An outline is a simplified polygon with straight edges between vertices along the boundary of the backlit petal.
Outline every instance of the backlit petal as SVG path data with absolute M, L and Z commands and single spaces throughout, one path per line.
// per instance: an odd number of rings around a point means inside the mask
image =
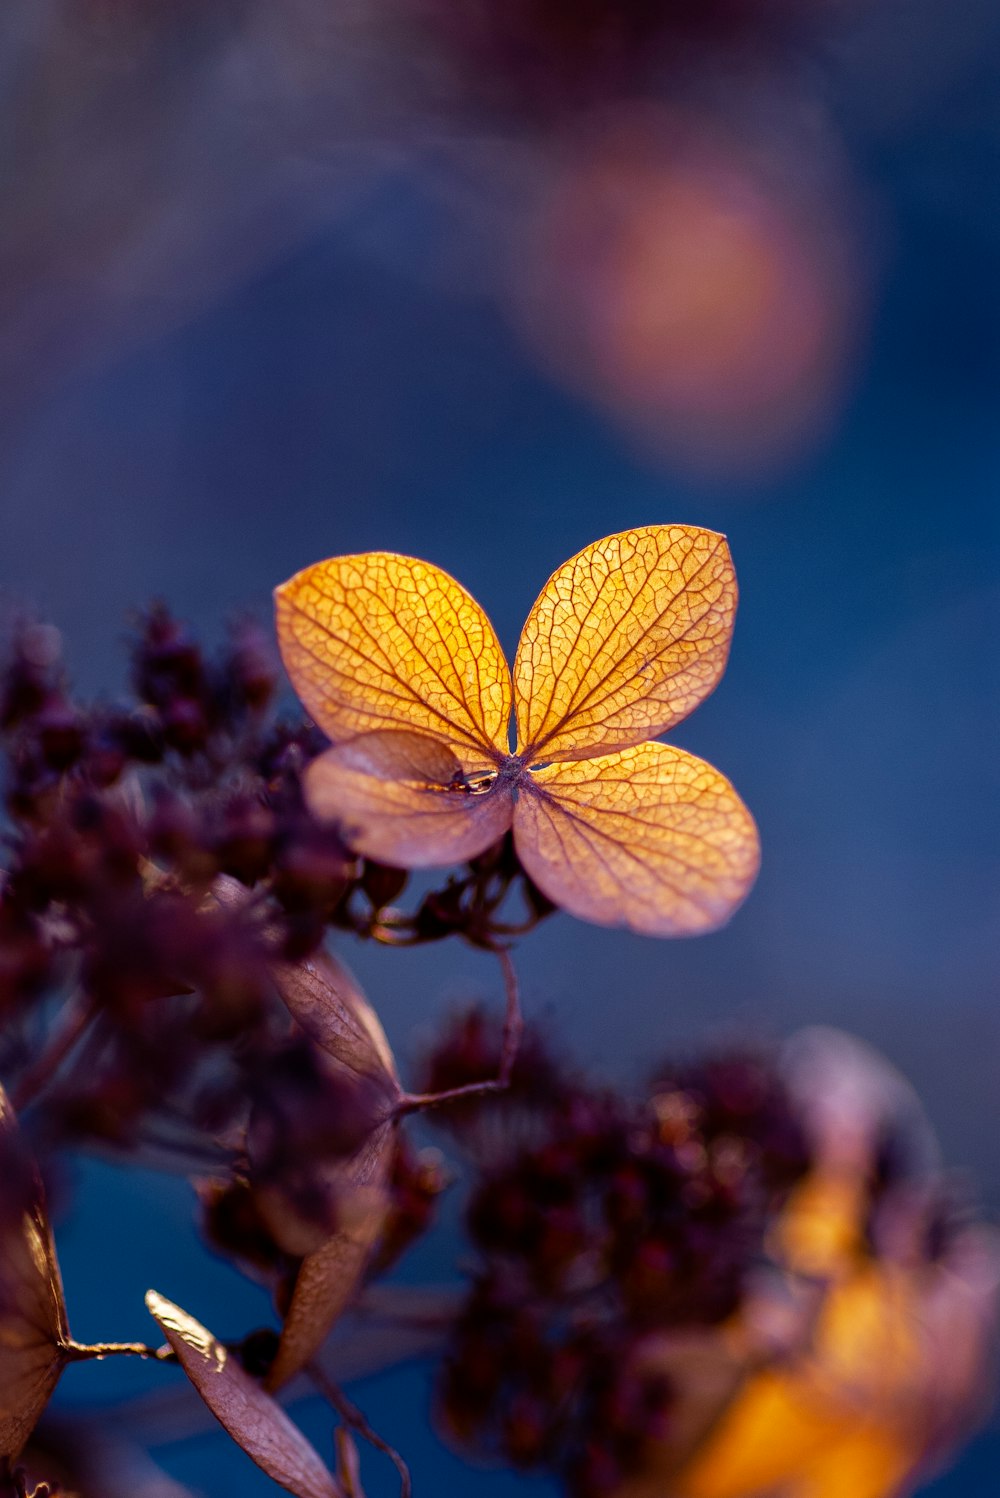
M 686 526 L 652 526 L 613 535 L 589 546 L 557 570 L 542 590 L 524 626 L 514 666 L 514 691 L 520 750 L 532 760 L 580 759 L 654 738 L 691 712 L 715 687 L 727 661 L 737 597 L 735 575 L 725 538 L 714 532 Z
M 368 733 L 324 753 L 307 768 L 304 787 L 309 806 L 317 817 L 339 821 L 346 841 L 358 853 L 404 868 L 436 867 L 463 861 L 483 851 L 510 827 L 514 805 L 508 785 L 498 783 L 485 793 L 466 789 L 462 766 L 447 745 L 411 732 Z
M 219 1422 L 258 1467 L 297 1498 L 347 1498 L 311 1444 L 275 1401 L 242 1366 L 239 1359 L 188 1313 L 151 1289 L 146 1296 L 147 1307 L 159 1326 L 189 1379 Z
M 429 563 L 389 553 L 377 552 L 329 559 L 305 569 L 276 590 L 277 630 L 284 663 L 297 693 L 318 724 L 336 742 L 371 730 L 402 729 L 427 734 L 450 746 L 466 769 L 485 769 L 508 751 L 511 688 L 509 671 L 494 630 L 482 609 L 454 579 Z
M 346 1208 L 341 1226 L 331 1237 L 303 1257 L 297 1272 L 291 1300 L 285 1316 L 278 1349 L 267 1379 L 267 1388 L 278 1390 L 315 1356 L 325 1339 L 358 1291 L 369 1258 L 384 1226 L 390 1206 L 389 1184 L 395 1140 L 395 1123 L 390 1120 L 379 1126 L 352 1159 L 336 1169 L 334 1178 L 344 1198 Z
M 776 1494 L 791 1498 L 893 1498 L 913 1464 L 914 1450 L 896 1428 L 880 1419 L 880 1411 L 847 1411 L 799 1389 L 793 1373 L 764 1371 L 752 1377 L 698 1457 L 672 1485 L 677 1498 L 770 1498 Z M 633 1496 L 626 1487 L 617 1498 L 648 1498 L 639 1484 Z
M 533 774 L 531 786 L 523 790 L 515 810 L 514 833 L 517 852 L 529 875 L 548 897 L 575 916 L 604 925 L 623 926 L 644 934 L 670 936 L 701 933 L 722 925 L 742 901 L 755 878 L 759 862 L 759 843 L 753 819 L 729 782 L 710 765 L 678 749 L 658 743 L 649 743 L 586 761 L 553 764 Z
M 53 1392 L 65 1362 L 65 1346 L 69 1337 L 62 1286 L 39 1173 L 23 1142 L 12 1105 L 0 1085 L 0 1327 L 0 1470 L 18 1457 Z

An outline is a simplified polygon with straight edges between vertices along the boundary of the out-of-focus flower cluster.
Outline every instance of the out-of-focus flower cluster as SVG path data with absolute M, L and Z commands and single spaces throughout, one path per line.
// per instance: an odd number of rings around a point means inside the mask
M 164 608 L 155 606 L 140 622 L 132 652 L 132 701 L 84 706 L 70 696 L 54 630 L 34 623 L 18 630 L 0 670 L 0 743 L 5 813 L 0 881 L 0 1110 L 9 1168 L 0 1169 L 0 1221 L 5 1269 L 0 1275 L 0 1348 L 19 1350 L 0 1377 L 0 1483 L 68 1361 L 97 1354 L 69 1337 L 37 1160 L 46 1168 L 59 1150 L 97 1147 L 136 1162 L 185 1172 L 196 1184 L 208 1244 L 272 1288 L 281 1330 L 252 1337 L 239 1350 L 247 1365 L 225 1397 L 245 1404 L 244 1376 L 265 1376 L 275 1389 L 305 1367 L 359 1291 L 377 1244 L 377 1267 L 384 1270 L 428 1224 L 443 1180 L 439 1169 L 405 1142 L 398 1126 L 404 1113 L 423 1104 L 404 1093 L 379 1019 L 349 974 L 321 945 L 329 928 L 400 946 L 459 935 L 484 948 L 509 937 L 506 898 L 517 885 L 526 896 L 516 929 L 527 929 L 552 908 L 523 878 L 508 839 L 424 896 L 408 916 L 389 904 L 403 894 L 408 874 L 354 856 L 335 825 L 317 823 L 303 803 L 299 775 L 323 741 L 307 720 L 285 725 L 274 716 L 278 670 L 264 638 L 248 623 L 235 628 L 227 651 L 212 660 Z M 159 1299 L 153 1311 L 187 1357 L 190 1318 Z M 265 1426 L 285 1419 L 261 1390 L 258 1413 Z M 29 1162 L 30 1212 L 24 1205 L 20 1161 Z M 253 1455 L 254 1431 L 237 1436 Z M 187 1368 L 197 1387 L 201 1363 Z
M 663 1074 L 643 1099 L 606 1092 L 574 1079 L 536 1042 L 524 1047 L 505 1104 L 491 1105 L 492 1125 L 484 1131 L 464 1123 L 459 1138 L 477 1153 L 483 1172 L 469 1204 L 466 1224 L 482 1263 L 447 1356 L 441 1390 L 441 1414 L 452 1435 L 520 1467 L 547 1466 L 563 1472 L 571 1491 L 586 1497 L 609 1491 L 637 1462 L 647 1441 L 669 1427 L 674 1393 L 671 1379 L 644 1365 L 640 1351 L 655 1328 L 714 1327 L 738 1309 L 776 1211 L 810 1162 L 805 1137 L 779 1076 L 762 1058 L 737 1055 Z M 431 1060 L 430 1079 L 436 1088 L 487 1074 L 494 1059 L 481 1015 L 465 1017 Z
M 752 56 L 780 52 L 815 25 L 823 6 L 794 5 L 787 0 L 517 0 L 503 5 L 496 0 L 475 0 L 458 8 L 442 0 L 394 0 L 386 10 L 410 21 L 410 36 L 435 43 L 453 94 L 479 115 L 491 109 L 519 124 L 550 125 L 566 115 L 613 101 L 658 94 L 666 82 L 696 71 L 706 56 L 747 49 Z
M 54 1477 L 81 1494 L 111 1491 L 112 1436 L 78 1429 L 32 1432 L 67 1364 L 116 1352 L 176 1361 L 206 1405 L 259 1466 L 300 1498 L 363 1498 L 352 1429 L 400 1461 L 328 1378 L 324 1343 L 338 1322 L 368 1368 L 446 1336 L 437 1403 L 443 1429 L 468 1452 L 554 1473 L 575 1498 L 842 1498 L 893 1498 L 951 1448 L 980 1411 L 988 1382 L 1000 1257 L 995 1236 L 957 1208 L 917 1101 L 892 1070 L 843 1036 L 808 1034 L 781 1056 L 742 1051 L 660 1069 L 643 1093 L 620 1094 L 585 1079 L 530 1025 L 515 1058 L 516 985 L 505 944 L 548 912 L 504 839 L 402 915 L 406 873 L 354 857 L 347 830 L 315 822 L 301 799 L 300 772 L 321 746 L 310 724 L 280 725 L 272 713 L 277 679 L 267 646 L 250 626 L 241 627 L 215 662 L 160 607 L 142 620 L 133 651 L 133 702 L 83 708 L 68 693 L 51 629 L 23 627 L 0 675 L 6 821 L 0 903 L 0 1415 L 0 1495 L 19 1498 Z M 280 1324 L 223 1343 L 189 1313 L 153 1290 L 146 1302 L 167 1346 L 80 1344 L 72 1339 L 42 1178 L 55 1150 L 97 1146 L 141 1163 L 166 1164 L 193 1179 L 207 1243 L 272 1290 Z M 455 1019 L 431 1046 L 418 1093 L 405 1092 L 375 1010 L 322 940 L 329 929 L 404 947 L 454 934 L 499 953 L 509 1000 L 504 1028 L 478 1011 Z M 436 1152 L 420 1151 L 401 1133 L 405 1116 L 431 1106 L 468 1162 L 467 1232 L 476 1258 L 460 1300 L 431 1291 L 394 1321 L 391 1286 L 365 1291 L 430 1224 L 450 1172 Z M 272 1396 L 299 1374 L 311 1379 L 341 1419 L 334 1473 Z M 512 922 L 506 897 L 520 888 L 524 918 Z
M 299 773 L 324 741 L 308 723 L 281 724 L 273 713 L 278 671 L 263 637 L 250 625 L 238 627 L 224 656 L 211 661 L 173 617 L 158 607 L 144 618 L 133 649 L 131 705 L 81 707 L 65 687 L 54 631 L 39 624 L 21 629 L 0 678 L 0 726 L 8 823 L 0 895 L 0 1072 L 23 1104 L 45 1091 L 44 1122 L 48 1143 L 99 1140 L 123 1148 L 201 1149 L 226 1160 L 225 1137 L 252 1101 L 266 1144 L 259 1156 L 280 1171 L 279 1151 L 344 1151 L 369 1124 L 366 1099 L 345 1097 L 318 1068 L 315 1049 L 292 1031 L 286 1009 L 274 1002 L 275 965 L 300 963 L 316 951 L 328 927 L 408 944 L 458 934 L 491 945 L 500 904 L 521 875 L 508 843 L 491 850 L 465 872 L 424 897 L 411 919 L 389 906 L 404 890 L 407 874 L 354 858 L 335 828 L 315 822 L 300 797 Z M 549 907 L 529 891 L 528 923 Z M 39 1052 L 41 1028 L 52 1031 Z
M 795 1042 L 783 1058 L 738 1051 L 660 1073 L 643 1098 L 598 1091 L 568 1074 L 535 1038 L 523 1052 L 505 1114 L 488 1102 L 470 1103 L 459 1136 L 479 1167 L 466 1221 L 480 1263 L 449 1347 L 438 1387 L 443 1428 L 463 1449 L 520 1467 L 553 1469 L 578 1498 L 766 1498 L 778 1491 L 792 1498 L 890 1498 L 938 1461 L 987 1400 L 1000 1259 L 997 1237 L 957 1208 L 917 1102 L 890 1068 L 845 1036 L 816 1031 Z M 488 1073 L 497 1044 L 481 1014 L 460 1019 L 431 1058 L 429 1073 L 437 1087 Z

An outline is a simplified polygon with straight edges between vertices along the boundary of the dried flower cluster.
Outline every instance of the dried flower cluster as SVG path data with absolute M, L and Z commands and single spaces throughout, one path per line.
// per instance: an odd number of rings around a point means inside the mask
M 66 1364 L 118 1353 L 178 1363 L 203 1402 L 256 1464 L 297 1498 L 364 1498 L 356 1436 L 394 1459 L 406 1498 L 408 1470 L 332 1380 L 322 1351 L 330 1330 L 349 1312 L 346 1336 L 364 1343 L 380 1305 L 379 1363 L 412 1347 L 389 1290 L 365 1290 L 431 1223 L 449 1168 L 405 1139 L 405 1117 L 429 1106 L 468 1165 L 466 1225 L 475 1263 L 459 1299 L 424 1299 L 424 1321 L 446 1334 L 436 1405 L 442 1431 L 470 1454 L 555 1473 L 574 1498 L 753 1498 L 776 1487 L 802 1498 L 850 1458 L 873 1498 L 889 1498 L 955 1440 L 979 1406 L 996 1302 L 998 1251 L 992 1235 L 951 1212 L 918 1109 L 897 1080 L 830 1036 L 784 1059 L 746 1051 L 663 1068 L 642 1095 L 620 1095 L 583 1078 L 529 1025 L 523 1040 L 508 944 L 552 909 L 521 868 L 508 834 L 403 915 L 395 908 L 408 874 L 354 854 L 347 829 L 316 820 L 302 794 L 302 774 L 325 746 L 312 724 L 275 721 L 276 670 L 263 637 L 241 625 L 222 659 L 212 661 L 162 607 L 144 617 L 133 648 L 131 704 L 80 706 L 66 688 L 53 630 L 22 628 L 0 673 L 0 717 L 7 819 L 0 900 L 0 1226 L 0 1496 L 104 1495 L 118 1433 L 35 1428 Z M 272 1288 L 278 1324 L 225 1342 L 155 1289 L 146 1302 L 166 1344 L 78 1343 L 71 1335 L 42 1177 L 57 1151 L 92 1148 L 188 1173 L 208 1245 Z M 330 929 L 402 947 L 455 935 L 497 954 L 508 995 L 505 1022 L 476 1010 L 451 1020 L 428 1051 L 418 1092 L 406 1092 L 375 1011 L 323 940 Z M 331 1469 L 274 1397 L 298 1373 L 310 1378 L 338 1420 Z M 516 890 L 524 908 L 515 922 L 506 904 Z
M 387 941 L 416 944 L 456 933 L 487 947 L 505 930 L 497 911 L 513 884 L 527 893 L 526 925 L 552 908 L 525 880 L 505 842 L 423 899 L 411 919 L 389 909 L 405 888 L 406 873 L 354 857 L 331 826 L 319 824 L 302 803 L 299 774 L 324 743 L 309 723 L 280 724 L 272 716 L 278 669 L 259 631 L 243 625 L 223 658 L 212 662 L 166 611 L 155 608 L 144 620 L 132 654 L 133 705 L 78 707 L 65 688 L 52 630 L 37 625 L 21 630 L 0 682 L 0 722 L 8 828 L 0 904 L 0 1067 L 25 1104 L 45 1087 L 45 1130 L 50 1144 L 100 1139 L 124 1148 L 196 1146 L 223 1134 L 251 1098 L 262 1114 L 280 1117 L 326 1083 L 315 1074 L 315 1057 L 272 1004 L 276 964 L 301 962 L 315 952 L 329 927 Z M 52 1021 L 51 1049 L 38 1054 L 37 1033 L 42 1020 Z M 309 1098 L 309 1137 L 327 1134 Z
M 745 1049 L 661 1071 L 641 1098 L 601 1091 L 569 1073 L 533 1036 L 524 1048 L 505 1107 L 482 1099 L 447 1117 L 478 1168 L 466 1222 L 479 1264 L 446 1353 L 438 1387 L 441 1425 L 464 1451 L 521 1468 L 553 1469 L 576 1498 L 751 1498 L 902 1494 L 938 1464 L 984 1407 L 997 1317 L 1000 1241 L 959 1205 L 915 1096 L 880 1058 L 836 1031 L 806 1031 L 778 1058 Z M 428 1084 L 450 1086 L 490 1073 L 498 1043 L 482 1014 L 460 1018 L 431 1058 Z
M 800 1121 L 773 1066 L 749 1054 L 722 1057 L 660 1076 L 645 1099 L 616 1095 L 573 1078 L 535 1043 L 524 1049 L 514 1072 L 509 1106 L 484 1138 L 466 1123 L 459 1136 L 478 1152 L 481 1174 L 467 1211 L 468 1231 L 482 1261 L 446 1358 L 441 1395 L 442 1416 L 455 1437 L 519 1467 L 544 1466 L 563 1472 L 570 1491 L 584 1498 L 611 1491 L 640 1460 L 648 1440 L 669 1428 L 675 1392 L 671 1379 L 642 1360 L 648 1336 L 661 1328 L 715 1327 L 740 1307 L 769 1229 L 793 1184 L 806 1172 L 810 1157 Z M 433 1058 L 429 1081 L 438 1087 L 488 1074 L 496 1049 L 484 1046 L 484 1022 L 476 1015 L 465 1018 Z
M 283 725 L 273 715 L 278 669 L 260 631 L 242 624 L 221 659 L 211 660 L 168 612 L 157 606 L 142 621 L 131 653 L 133 701 L 124 706 L 78 705 L 65 684 L 55 631 L 41 624 L 20 628 L 0 676 L 0 738 L 7 823 L 0 898 L 0 1071 L 36 1157 L 45 1163 L 58 1149 L 95 1148 L 188 1172 L 197 1181 L 206 1235 L 212 1246 L 273 1286 L 283 1334 L 255 1340 L 248 1355 L 277 1387 L 307 1362 L 356 1291 L 376 1241 L 383 1268 L 427 1222 L 441 1181 L 399 1139 L 398 1120 L 428 1101 L 404 1094 L 379 1022 L 351 978 L 320 947 L 328 927 L 400 946 L 456 935 L 492 948 L 513 929 L 527 929 L 552 908 L 525 878 L 506 839 L 425 896 L 410 917 L 390 905 L 405 889 L 407 873 L 355 857 L 332 826 L 318 823 L 303 803 L 299 776 L 324 741 L 307 721 Z M 50 1321 L 43 1326 L 40 1356 L 55 1373 L 71 1355 L 68 1333 Z M 36 1415 L 19 1410 L 0 1459 L 15 1457 Z M 1 1203 L 16 1242 L 23 1214 L 14 1175 Z M 517 928 L 508 928 L 500 909 L 515 885 L 525 894 Z M 17 1286 L 0 1294 L 0 1318 L 19 1317 Z

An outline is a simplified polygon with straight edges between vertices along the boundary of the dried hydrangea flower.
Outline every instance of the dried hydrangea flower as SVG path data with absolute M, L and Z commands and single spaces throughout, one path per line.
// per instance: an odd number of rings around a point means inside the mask
M 581 918 L 662 936 L 698 933 L 723 924 L 747 894 L 758 869 L 760 848 L 753 820 L 727 779 L 702 760 L 652 739 L 683 719 L 716 685 L 726 664 L 738 591 L 726 540 L 714 532 L 683 526 L 649 526 L 596 541 L 556 571 L 537 598 L 523 629 L 511 674 L 485 612 L 453 578 L 426 562 L 380 552 L 329 559 L 302 571 L 277 590 L 277 626 L 283 658 L 297 692 L 334 744 L 305 773 L 306 798 L 316 815 L 338 820 L 357 851 L 410 869 L 445 864 L 478 855 L 512 826 L 519 861 L 546 897 Z M 512 754 L 507 739 L 512 711 L 517 715 L 517 749 Z

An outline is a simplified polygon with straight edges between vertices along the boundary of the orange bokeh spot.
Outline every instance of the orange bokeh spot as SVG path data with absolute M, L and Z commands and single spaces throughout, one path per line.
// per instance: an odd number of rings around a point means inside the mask
M 615 118 L 575 154 L 547 195 L 529 238 L 526 273 L 518 290 L 524 330 L 545 361 L 659 451 L 695 469 L 726 472 L 779 465 L 805 447 L 822 429 L 842 395 L 858 322 L 858 266 L 848 253 L 836 203 L 793 190 L 789 165 L 772 156 L 768 164 L 704 124 L 648 110 Z

